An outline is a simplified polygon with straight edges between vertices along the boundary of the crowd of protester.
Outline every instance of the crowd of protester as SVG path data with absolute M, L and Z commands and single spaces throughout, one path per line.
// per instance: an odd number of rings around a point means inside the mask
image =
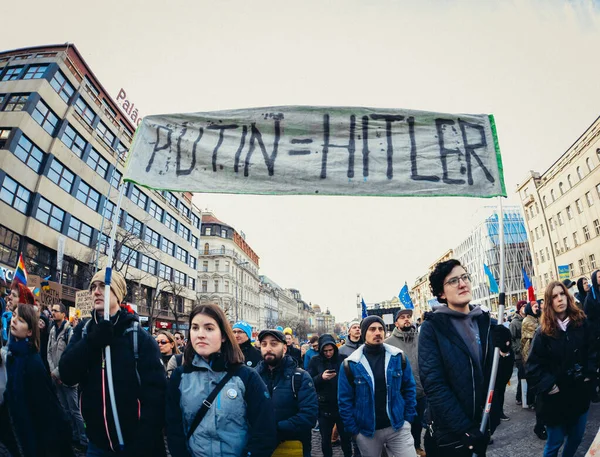
M 43 309 L 25 284 L 0 282 L 1 327 L 0 335 L 0 448 L 10 457 L 70 457 L 76 452 L 92 457 L 164 457 L 168 451 L 173 457 L 210 456 L 236 457 L 311 456 L 313 433 L 319 432 L 323 457 L 332 457 L 334 445 L 339 445 L 344 456 L 447 457 L 484 457 L 502 420 L 509 420 L 503 410 L 506 385 L 517 368 L 516 404 L 536 411 L 532 433 L 545 442 L 544 457 L 573 456 L 582 442 L 590 403 L 599 401 L 600 292 L 597 271 L 588 279 L 549 283 L 541 300 L 519 301 L 506 322 L 498 323 L 486 308 L 471 303 L 471 277 L 457 259 L 438 263 L 429 277 L 432 292 L 440 304 L 416 322 L 411 309 L 398 310 L 391 335 L 381 317 L 372 315 L 349 323 L 345 341 L 326 333 L 300 344 L 291 328 L 264 329 L 256 335 L 246 321 L 231 323 L 219 306 L 208 304 L 198 305 L 189 313 L 189 337 L 160 329 L 152 335 L 141 326 L 137 314 L 122 302 L 127 294 L 126 280 L 114 271 L 110 288 L 109 316 L 104 317 L 106 270 L 99 270 L 88 285 L 95 306 L 89 318 L 72 322 L 62 302 Z M 489 420 L 485 428 L 481 428 L 495 352 L 499 357 Z

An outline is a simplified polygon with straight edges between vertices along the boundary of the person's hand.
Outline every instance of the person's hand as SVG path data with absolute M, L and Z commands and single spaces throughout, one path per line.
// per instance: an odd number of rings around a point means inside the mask
M 477 427 L 472 427 L 466 432 L 461 436 L 461 441 L 468 449 L 472 450 L 476 454 L 481 454 L 484 452 L 489 439 L 486 434 L 485 436 Z
M 560 392 L 560 391 L 559 387 L 555 384 L 552 389 L 548 392 L 548 395 L 554 395 Z
M 333 370 L 327 370 L 323 372 L 322 377 L 323 380 L 329 380 L 334 378 L 338 374 Z
M 506 353 L 510 352 L 511 336 L 510 330 L 502 325 L 496 325 L 491 327 L 491 337 L 493 346 L 499 348 L 501 352 Z
M 102 349 L 107 346 L 111 344 L 113 338 L 114 332 L 114 325 L 109 321 L 105 320 L 101 320 L 100 322 L 93 326 L 87 338 L 89 343 L 93 348 L 98 349 Z

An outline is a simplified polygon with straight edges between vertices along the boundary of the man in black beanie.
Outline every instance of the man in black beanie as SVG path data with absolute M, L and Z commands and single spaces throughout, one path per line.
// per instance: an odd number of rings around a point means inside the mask
M 409 361 L 399 349 L 384 343 L 385 333 L 385 322 L 378 316 L 369 316 L 361 321 L 361 333 L 364 337 L 365 343 L 349 356 L 344 362 L 341 369 L 338 391 L 339 410 L 346 430 L 356 437 L 356 441 L 363 457 L 380 456 L 384 445 L 394 457 L 415 457 L 414 441 L 411 432 L 411 422 L 416 418 L 416 387 Z

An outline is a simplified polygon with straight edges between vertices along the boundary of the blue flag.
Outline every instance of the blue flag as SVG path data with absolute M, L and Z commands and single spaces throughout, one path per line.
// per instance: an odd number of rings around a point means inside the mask
M 484 271 L 487 276 L 489 281 L 489 285 L 491 293 L 499 293 L 499 290 L 498 285 L 489 267 L 485 264 L 484 265 Z
M 363 297 L 362 299 L 362 317 L 363 319 L 367 317 L 368 316 L 366 303 L 365 302 Z
M 405 308 L 406 309 L 414 309 L 414 306 L 411 299 L 408 288 L 406 283 L 405 283 L 400 292 L 398 297 L 400 301 Z

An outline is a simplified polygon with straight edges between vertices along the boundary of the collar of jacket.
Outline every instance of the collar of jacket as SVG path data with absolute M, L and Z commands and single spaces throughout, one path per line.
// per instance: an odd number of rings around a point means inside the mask
M 55 323 L 51 330 L 53 329 L 54 331 L 54 336 L 55 340 L 57 340 L 62 331 L 65 329 L 68 321 L 65 318 L 59 328 Z
M 452 316 L 448 314 L 440 313 L 426 313 L 425 319 L 435 327 L 437 331 L 443 334 L 466 353 L 470 358 L 471 356 L 470 352 L 466 344 L 451 322 Z M 478 316 L 474 317 L 478 324 L 481 343 L 482 345 L 482 354 L 486 354 L 486 349 L 488 342 L 488 329 L 492 323 L 490 315 L 488 311 L 484 311 Z M 482 366 L 485 366 L 485 360 L 482 360 Z M 494 351 L 487 351 L 493 355 Z
M 396 337 L 405 341 L 409 341 L 414 339 L 418 334 L 418 332 L 415 326 L 411 326 L 411 328 L 409 331 L 405 331 L 401 330 L 396 327 L 394 329 L 392 333 L 392 336 Z
M 242 350 L 242 351 L 247 349 L 252 348 L 254 347 L 251 342 L 249 338 L 248 340 L 243 343 L 239 345 Z

